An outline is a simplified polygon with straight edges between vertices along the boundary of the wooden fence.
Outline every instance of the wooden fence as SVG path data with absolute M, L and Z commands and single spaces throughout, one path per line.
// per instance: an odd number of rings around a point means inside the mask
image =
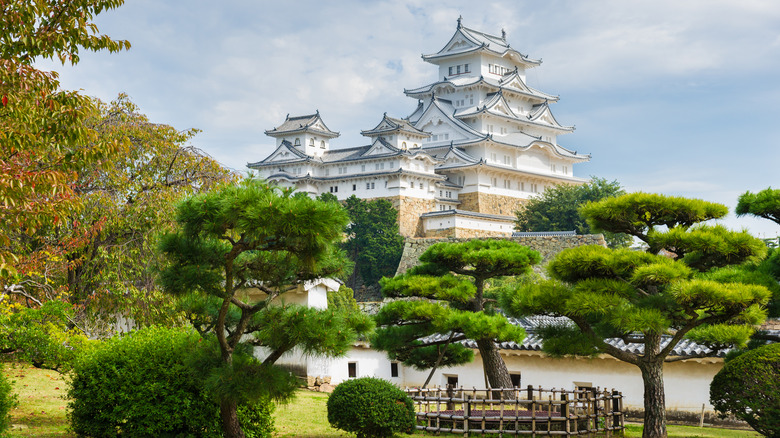
M 621 393 L 614 390 L 609 391 L 596 388 L 587 390 L 573 390 L 533 388 L 530 384 L 526 389 L 516 388 L 494 389 L 436 388 L 407 388 L 406 391 L 415 404 L 418 430 L 459 434 L 467 436 L 471 433 L 509 435 L 553 436 L 592 435 L 597 433 L 607 437 L 623 436 L 623 402 Z

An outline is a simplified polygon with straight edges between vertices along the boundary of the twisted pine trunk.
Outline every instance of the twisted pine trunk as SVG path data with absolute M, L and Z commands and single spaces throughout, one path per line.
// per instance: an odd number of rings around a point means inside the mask
M 643 438 L 667 438 L 665 403 L 665 397 L 663 377 L 663 360 L 656 360 L 651 362 L 644 362 L 640 363 L 639 367 L 641 371 L 644 385 L 644 417 Z
M 233 401 L 222 401 L 220 404 L 220 417 L 221 415 L 223 433 L 226 438 L 246 438 L 239 424 L 237 413 L 237 403 Z
M 512 388 L 511 378 L 505 363 L 501 357 L 497 345 L 490 339 L 478 339 L 477 344 L 482 360 L 484 369 L 488 379 L 489 384 L 491 388 Z M 514 398 L 514 391 L 507 391 L 504 395 L 505 398 Z M 500 398 L 500 391 L 496 391 L 493 396 L 495 398 Z

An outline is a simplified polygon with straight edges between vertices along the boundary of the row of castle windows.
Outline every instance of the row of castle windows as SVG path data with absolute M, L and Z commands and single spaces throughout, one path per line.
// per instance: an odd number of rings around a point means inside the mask
M 448 70 L 450 76 L 465 73 L 470 73 L 469 64 L 461 64 L 463 65 L 450 66 Z
M 469 94 L 464 96 L 464 99 L 456 100 L 455 103 L 456 107 L 462 107 L 466 105 L 466 101 L 468 100 L 469 101 L 469 105 L 473 105 L 474 103 L 474 94 Z
M 449 138 L 449 133 L 446 133 L 442 134 L 435 134 L 428 138 L 427 140 L 428 142 L 432 142 L 442 140 L 448 140 Z
M 294 142 L 294 146 L 301 146 L 301 142 L 300 138 L 295 138 Z M 315 141 L 313 138 L 309 139 L 309 146 L 311 147 L 315 147 Z M 320 148 L 325 149 L 326 147 L 325 141 L 324 140 L 320 142 Z
M 503 155 L 503 164 L 507 165 L 511 165 L 511 157 L 508 155 Z M 497 154 L 495 153 L 491 153 L 490 156 L 490 160 L 493 162 L 499 162 L 497 158 Z
M 538 193 L 539 189 L 538 184 L 534 183 L 517 182 L 517 190 L 523 191 L 527 191 L 533 193 Z M 503 179 L 503 188 L 508 189 L 512 189 L 512 185 L 511 180 Z M 492 177 L 491 182 L 492 186 L 499 187 L 498 178 Z
M 568 174 L 568 166 L 561 166 L 560 169 L 562 174 Z M 557 172 L 558 166 L 557 168 L 556 164 L 551 164 L 551 170 L 553 173 Z
M 490 124 L 486 126 L 486 132 L 491 134 L 494 133 L 494 125 Z M 505 127 L 499 126 L 499 133 L 502 135 L 507 134 L 509 130 Z
M 385 168 L 392 169 L 395 164 L 394 160 L 389 162 L 384 162 L 374 163 L 374 170 L 377 171 L 385 170 Z M 430 167 L 415 161 L 411 167 L 415 170 L 421 170 L 428 171 Z M 345 175 L 349 174 L 349 166 L 337 166 L 337 171 L 339 175 Z M 303 170 L 302 167 L 291 168 L 289 172 L 296 175 L 301 174 Z M 324 176 L 330 176 L 330 167 L 325 167 L 324 172 Z M 361 172 L 366 172 L 366 164 L 361 164 Z M 284 168 L 280 168 L 280 171 L 288 171 Z
M 491 64 L 488 65 L 489 69 L 489 72 L 492 73 L 496 74 L 503 75 L 511 71 L 511 70 L 502 66 Z

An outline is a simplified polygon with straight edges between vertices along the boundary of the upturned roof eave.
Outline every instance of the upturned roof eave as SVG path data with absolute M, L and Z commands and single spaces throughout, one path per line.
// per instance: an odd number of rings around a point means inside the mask
M 526 57 L 521 53 L 511 48 L 501 51 L 497 51 L 490 48 L 483 44 L 479 46 L 469 48 L 464 50 L 445 52 L 439 52 L 435 54 L 422 54 L 421 56 L 424 61 L 435 64 L 437 60 L 444 59 L 450 57 L 456 57 L 466 55 L 480 51 L 484 51 L 499 57 L 504 57 L 511 54 L 517 55 L 520 61 L 515 61 L 522 64 L 527 68 L 532 68 L 541 65 L 542 61 L 540 60 L 533 60 Z
M 537 100 L 541 103 L 546 100 L 555 102 L 559 101 L 559 96 L 551 95 L 529 87 L 527 88 L 532 92 L 528 92 L 517 88 L 504 86 L 500 84 L 491 83 L 482 76 L 475 79 L 475 81 L 462 84 L 457 84 L 448 79 L 443 81 L 438 81 L 425 86 L 410 90 L 404 89 L 404 94 L 409 97 L 416 98 L 426 97 L 432 92 L 432 88 L 438 85 L 448 84 L 456 88 L 461 88 L 479 85 L 483 85 L 498 90 L 502 89 L 515 94 L 523 96 L 527 98 L 533 98 Z

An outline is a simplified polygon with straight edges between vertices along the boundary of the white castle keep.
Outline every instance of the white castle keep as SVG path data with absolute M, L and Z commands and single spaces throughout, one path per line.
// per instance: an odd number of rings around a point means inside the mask
M 418 100 L 417 106 L 407 117 L 397 118 L 384 115 L 376 126 L 361 132 L 370 144 L 348 148 L 330 148 L 330 141 L 340 135 L 327 127 L 319 113 L 287 118 L 282 124 L 265 132 L 276 139 L 276 148 L 267 158 L 247 165 L 268 181 L 315 195 L 330 193 L 343 200 L 353 195 L 365 199 L 389 199 L 399 212 L 400 233 L 408 237 L 474 237 L 511 235 L 515 213 L 528 199 L 557 184 L 581 184 L 587 180 L 573 176 L 573 166 L 590 158 L 558 144 L 558 135 L 572 132 L 575 128 L 558 124 L 549 106 L 559 98 L 530 87 L 526 84 L 526 70 L 541 65 L 541 60 L 531 59 L 510 46 L 503 31 L 500 37 L 464 27 L 459 17 L 455 33 L 438 53 L 421 56 L 423 60 L 439 67 L 437 81 L 418 88 L 404 90 L 405 95 Z

